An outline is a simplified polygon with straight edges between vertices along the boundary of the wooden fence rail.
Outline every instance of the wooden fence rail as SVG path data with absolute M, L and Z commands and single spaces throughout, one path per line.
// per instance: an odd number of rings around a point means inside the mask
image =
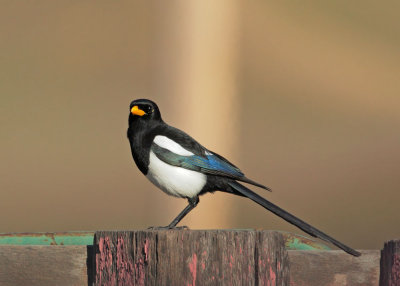
M 362 257 L 354 257 L 339 250 L 298 250 L 302 249 L 327 249 L 326 247 L 297 235 L 273 231 L 243 230 L 170 230 L 164 231 L 142 230 L 140 231 L 100 231 L 91 236 L 90 233 L 75 235 L 68 234 L 68 238 L 55 234 L 34 234 L 16 235 L 25 245 L 12 245 L 12 235 L 0 235 L 0 285 L 181 285 L 295 285 L 320 286 L 327 285 L 384 286 L 400 285 L 400 240 L 386 243 L 382 252 L 378 250 L 361 251 Z M 38 245 L 26 245 L 28 238 L 34 236 Z M 94 244 L 87 243 L 90 236 Z M 50 237 L 50 243 L 43 243 Z

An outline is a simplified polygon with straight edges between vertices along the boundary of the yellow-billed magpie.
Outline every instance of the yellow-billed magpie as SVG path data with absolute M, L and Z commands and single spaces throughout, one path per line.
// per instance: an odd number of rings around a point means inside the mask
M 161 228 L 172 229 L 199 203 L 199 196 L 209 192 L 221 191 L 236 195 L 247 197 L 275 214 L 309 234 L 332 243 L 352 255 L 359 257 L 360 253 L 329 236 L 270 202 L 238 182 L 244 182 L 268 190 L 269 188 L 247 178 L 240 169 L 221 156 L 204 147 L 186 133 L 167 124 L 162 119 L 158 106 L 152 101 L 145 99 L 139 99 L 131 102 L 130 106 L 129 123 L 127 134 L 130 144 L 133 158 L 140 171 L 155 185 L 169 195 L 187 199 L 189 204 L 169 225 Z

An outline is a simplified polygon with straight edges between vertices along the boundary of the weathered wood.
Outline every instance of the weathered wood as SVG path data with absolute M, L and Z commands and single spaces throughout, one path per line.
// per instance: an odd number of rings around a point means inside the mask
M 292 286 L 320 286 L 324 285 L 335 286 L 379 286 L 379 267 L 380 251 L 376 250 L 367 250 L 361 251 L 362 255 L 359 257 L 352 256 L 339 250 L 321 251 L 306 251 L 288 250 L 290 265 L 290 281 Z
M 0 285 L 5 286 L 23 286 L 28 285 L 32 286 L 61 285 L 88 285 L 87 259 L 88 255 L 87 246 L 20 246 L 0 245 Z
M 256 266 L 255 276 L 256 275 L 255 285 L 289 285 L 290 280 L 289 273 L 289 264 L 288 255 L 285 246 L 285 241 L 281 233 L 269 231 L 256 231 L 257 236 L 257 240 L 254 246 L 255 256 L 254 258 Z M 232 286 L 236 284 L 228 284 Z
M 96 232 L 94 246 L 24 246 L 0 245 L 0 285 L 93 285 L 159 285 L 288 285 L 297 286 L 301 285 L 314 286 L 328 285 L 332 286 L 351 285 L 358 286 L 399 285 L 400 246 L 398 241 L 386 243 L 382 254 L 381 265 L 382 269 L 379 283 L 379 251 L 362 251 L 362 256 L 357 258 L 338 250 L 311 251 L 288 250 L 298 246 L 315 248 L 315 242 L 292 234 L 270 231 L 240 230 L 172 230 L 164 231 L 149 230 L 143 231 Z
M 102 232 L 95 233 L 96 257 L 96 268 L 95 285 L 236 285 L 289 285 L 288 257 L 284 247 L 284 240 L 281 233 L 270 231 L 254 231 L 216 230 L 206 231 L 171 230 L 167 231 Z
M 389 241 L 384 244 L 384 247 L 381 253 L 380 268 L 381 266 L 380 282 L 380 286 L 400 286 L 400 239 L 395 241 Z

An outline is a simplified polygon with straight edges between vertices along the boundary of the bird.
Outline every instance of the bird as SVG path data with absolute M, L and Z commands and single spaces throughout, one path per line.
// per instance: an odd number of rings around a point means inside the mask
M 177 224 L 192 210 L 199 204 L 199 196 L 218 191 L 248 198 L 268 210 L 312 236 L 327 241 L 354 256 L 360 256 L 361 253 L 349 247 L 274 204 L 242 184 L 244 183 L 270 191 L 268 187 L 247 178 L 243 172 L 236 166 L 220 155 L 206 148 L 186 133 L 164 122 L 157 104 L 149 99 L 137 99 L 130 102 L 127 136 L 129 140 L 133 159 L 140 171 L 157 187 L 167 194 L 175 197 L 187 199 L 188 204 L 172 221 L 169 225 L 155 228 L 159 229 L 171 229 L 178 228 Z

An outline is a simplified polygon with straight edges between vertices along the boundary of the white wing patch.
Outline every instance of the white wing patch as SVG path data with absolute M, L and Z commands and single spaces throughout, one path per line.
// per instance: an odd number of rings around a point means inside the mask
M 170 151 L 176 154 L 184 156 L 191 156 L 195 154 L 189 151 L 184 148 L 179 144 L 165 136 L 159 135 L 155 137 L 153 142 L 157 144 L 157 145 Z
M 153 151 L 150 151 L 149 164 L 148 172 L 146 177 L 155 185 L 168 194 L 173 196 L 187 198 L 191 198 L 197 196 L 205 185 L 207 181 L 206 175 L 198 172 L 170 165 L 162 161 L 155 155 Z M 164 136 L 156 136 L 160 138 Z

